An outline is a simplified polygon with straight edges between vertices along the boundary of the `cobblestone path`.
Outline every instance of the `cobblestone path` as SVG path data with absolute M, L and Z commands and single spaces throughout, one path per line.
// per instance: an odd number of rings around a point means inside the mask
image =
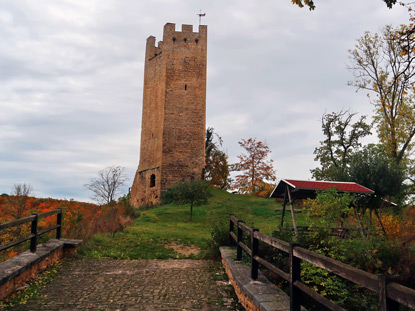
M 196 260 L 121 260 L 73 259 L 64 263 L 60 270 L 60 274 L 42 290 L 40 299 L 30 301 L 25 305 L 14 307 L 12 311 L 71 311 L 75 310 L 96 311 L 124 311 L 141 310 L 145 311 L 162 310 L 180 311 L 201 310 L 238 310 L 230 294 L 232 288 L 223 273 L 222 266 L 219 262 Z

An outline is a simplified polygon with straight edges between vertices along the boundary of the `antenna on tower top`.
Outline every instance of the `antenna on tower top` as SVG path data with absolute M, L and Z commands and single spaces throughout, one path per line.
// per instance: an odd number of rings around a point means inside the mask
M 201 18 L 206 16 L 206 13 L 203 13 L 202 15 L 201 11 L 201 9 L 199 14 L 197 14 L 199 17 L 199 27 L 201 24 Z

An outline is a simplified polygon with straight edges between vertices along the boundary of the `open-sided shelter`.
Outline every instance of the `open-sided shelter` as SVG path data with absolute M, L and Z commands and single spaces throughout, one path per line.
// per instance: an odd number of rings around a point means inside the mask
M 374 191 L 370 189 L 353 182 L 316 181 L 310 181 L 287 179 L 282 179 L 277 185 L 269 197 L 276 198 L 283 198 L 283 207 L 281 219 L 281 227 L 283 226 L 286 204 L 289 203 L 292 216 L 295 234 L 298 234 L 298 232 L 294 213 L 293 204 L 296 199 L 302 199 L 315 198 L 318 190 L 325 190 L 334 187 L 336 188 L 338 192 L 344 192 L 367 195 L 373 195 Z

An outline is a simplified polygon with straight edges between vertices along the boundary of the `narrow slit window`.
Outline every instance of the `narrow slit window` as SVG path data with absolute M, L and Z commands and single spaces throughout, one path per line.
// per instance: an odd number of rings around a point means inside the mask
M 195 43 L 198 44 L 199 40 L 200 39 L 195 39 Z
M 172 40 L 174 44 L 176 42 L 176 38 L 174 38 Z
M 155 174 L 152 174 L 150 178 L 150 187 L 155 187 L 156 179 L 156 178 Z
M 187 85 L 186 83 L 184 89 L 187 90 Z
M 187 42 L 187 38 L 184 38 L 184 42 L 186 43 Z

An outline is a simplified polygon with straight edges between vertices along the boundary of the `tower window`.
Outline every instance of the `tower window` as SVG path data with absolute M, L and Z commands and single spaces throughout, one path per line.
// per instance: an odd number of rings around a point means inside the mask
M 187 38 L 184 38 L 184 42 L 186 43 L 187 42 Z
M 185 90 L 187 90 L 187 84 L 185 84 Z
M 175 43 L 176 42 L 176 38 L 172 38 L 173 43 Z
M 200 39 L 195 39 L 195 43 L 198 44 L 199 40 Z
M 150 178 L 150 187 L 155 187 L 156 179 L 156 178 L 155 174 L 152 174 Z

